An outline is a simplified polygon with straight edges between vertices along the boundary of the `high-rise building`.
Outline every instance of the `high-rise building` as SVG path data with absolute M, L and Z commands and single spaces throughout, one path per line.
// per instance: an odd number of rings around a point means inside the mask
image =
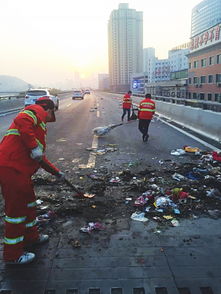
M 189 46 L 190 48 L 190 43 L 186 43 L 184 44 L 176 47 L 170 50 L 169 49 L 168 56 L 170 64 L 170 70 L 171 72 L 180 71 L 188 69 L 188 59 L 187 55 L 190 51 Z
M 142 72 L 143 68 L 143 13 L 139 12 L 134 9 L 130 9 L 128 3 L 120 3 L 118 9 L 111 12 L 110 18 L 108 24 L 108 39 L 109 61 L 109 67 L 110 89 L 115 92 L 122 92 L 130 90 L 130 84 L 133 73 L 137 73 Z
M 221 0 L 204 0 L 201 2 L 192 9 L 191 28 L 191 38 L 206 30 L 207 30 L 212 27 L 219 23 L 221 23 Z
M 156 61 L 155 52 L 155 48 L 150 47 L 148 48 L 144 48 L 143 51 L 143 71 L 147 73 L 148 79 L 148 83 L 151 83 L 155 81 L 155 71 Z
M 98 89 L 101 90 L 109 90 L 109 74 L 98 74 Z

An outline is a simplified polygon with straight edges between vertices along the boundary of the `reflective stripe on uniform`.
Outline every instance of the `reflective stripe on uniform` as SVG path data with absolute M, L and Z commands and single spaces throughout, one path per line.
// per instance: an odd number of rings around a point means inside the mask
M 37 221 L 35 220 L 31 222 L 26 224 L 27 229 L 28 228 L 33 227 L 37 224 Z
M 23 241 L 24 240 L 24 236 L 19 236 L 21 237 L 14 238 L 10 238 L 4 237 L 4 242 L 5 244 L 14 245 Z
M 6 216 L 4 218 L 5 222 L 11 223 L 14 224 L 19 224 L 24 222 L 26 218 L 26 216 L 22 217 L 18 217 L 14 218 Z
M 9 129 L 8 131 L 7 129 L 5 136 L 12 135 L 16 135 L 20 136 L 20 134 L 18 130 L 16 129 Z
M 42 122 L 39 124 L 41 128 L 45 131 L 46 129 L 46 124 L 43 122 Z
M 37 139 L 36 140 L 36 141 L 38 145 L 41 149 L 43 151 L 44 151 L 44 147 L 42 143 Z
M 37 205 L 36 202 L 36 201 L 32 202 L 31 202 L 27 204 L 27 207 L 31 208 L 29 207 L 35 207 Z
M 146 105 L 156 106 L 152 103 L 150 102 L 143 102 L 142 101 L 141 106 Z
M 144 111 L 151 112 L 155 112 L 155 109 L 150 109 L 142 108 L 138 110 L 140 111 Z
M 24 113 L 31 117 L 34 121 L 34 124 L 37 125 L 37 118 L 32 111 L 28 110 L 25 110 L 19 113 Z

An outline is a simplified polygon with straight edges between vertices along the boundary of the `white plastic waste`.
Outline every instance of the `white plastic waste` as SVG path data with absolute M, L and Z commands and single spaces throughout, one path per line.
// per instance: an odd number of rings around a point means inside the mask
M 182 175 L 178 173 L 174 173 L 172 176 L 172 178 L 178 181 L 180 181 L 186 178 Z
M 108 133 L 113 129 L 124 124 L 121 123 L 119 124 L 113 124 L 106 126 L 98 127 L 93 129 L 93 131 L 94 135 L 98 136 L 102 136 L 107 134 Z
M 178 156 L 186 154 L 186 151 L 183 149 L 176 149 L 171 151 L 171 155 L 175 155 Z
M 135 212 L 131 215 L 131 219 L 138 221 L 144 222 L 148 221 L 148 217 L 147 219 L 144 215 L 146 214 L 143 212 Z

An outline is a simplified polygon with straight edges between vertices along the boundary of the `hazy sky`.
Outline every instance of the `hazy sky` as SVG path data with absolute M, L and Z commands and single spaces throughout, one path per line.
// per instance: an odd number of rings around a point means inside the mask
M 98 74 L 108 72 L 107 29 L 107 24 L 111 11 L 118 8 L 118 3 L 129 3 L 129 7 L 143 12 L 144 47 L 154 47 L 158 58 L 167 58 L 168 50 L 176 46 L 189 41 L 191 22 L 191 10 L 201 0 L 132 0 L 128 1 L 104 0 L 5 0 L 0 2 L 0 26 L 1 30 L 0 63 L 0 75 L 9 75 L 18 77 L 30 83 L 53 86 L 74 78 L 75 72 L 79 72 L 81 77 L 85 79 L 92 78 Z

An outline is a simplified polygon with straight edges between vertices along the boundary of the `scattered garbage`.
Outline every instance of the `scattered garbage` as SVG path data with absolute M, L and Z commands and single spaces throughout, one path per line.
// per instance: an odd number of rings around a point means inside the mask
M 207 197 L 211 197 L 221 199 L 221 192 L 217 189 L 210 189 L 206 191 L 206 195 Z
M 199 153 L 200 151 L 201 150 L 197 147 L 185 146 L 183 147 L 184 151 L 192 153 Z
M 81 246 L 81 244 L 79 240 L 70 239 L 68 242 L 68 244 L 69 244 L 74 248 L 80 248 Z
M 119 177 L 113 177 L 115 178 L 111 178 L 109 182 L 112 183 L 120 183 L 120 181 L 121 181 Z
M 172 178 L 178 181 L 184 180 L 186 178 L 184 176 L 178 173 L 174 173 L 172 176 Z
M 213 160 L 221 162 L 221 153 L 215 152 L 212 153 Z
M 144 206 L 149 200 L 148 196 L 140 196 L 135 200 L 134 205 L 135 206 Z
M 179 156 L 182 155 L 186 154 L 186 151 L 182 149 L 174 149 L 176 150 L 172 150 L 170 154 L 173 155 Z
M 172 219 L 171 222 L 171 224 L 175 227 L 179 226 L 180 225 L 178 220 L 174 219 Z
M 88 225 L 85 226 L 80 229 L 80 232 L 89 233 L 90 233 L 95 230 L 97 231 L 102 230 L 106 229 L 105 228 L 101 223 L 97 222 L 93 223 L 95 222 L 89 222 Z
M 116 146 L 118 145 L 114 144 L 108 144 L 107 146 L 103 146 L 103 147 L 98 149 L 96 148 L 86 148 L 87 151 L 90 151 L 96 154 L 97 155 L 103 155 L 107 153 L 108 152 L 114 152 L 118 150 L 118 148 Z M 113 146 L 110 146 L 111 145 Z
M 80 235 L 68 240 L 70 244 L 74 249 L 84 245 L 78 238 L 86 238 L 79 233 L 79 222 L 78 217 L 85 220 L 86 225 L 80 229 L 81 232 L 90 233 L 94 231 L 104 230 L 103 221 L 107 231 L 123 218 L 147 223 L 154 222 L 156 226 L 151 232 L 160 233 L 168 227 L 175 227 L 181 224 L 182 219 L 189 218 L 196 219 L 202 216 L 214 218 L 221 218 L 221 164 L 219 160 L 220 153 L 211 152 L 194 149 L 195 147 L 187 146 L 182 149 L 173 150 L 184 156 L 175 160 L 154 158 L 155 166 L 144 166 L 140 159 L 130 161 L 108 167 L 104 164 L 96 167 L 96 169 L 75 169 L 72 175 L 71 181 L 81 184 L 80 191 L 83 187 L 86 192 L 80 197 L 75 197 L 72 187 L 64 183 L 56 184 L 55 180 L 43 174 L 35 176 L 33 180 L 37 193 L 37 224 L 44 228 L 44 225 L 50 226 L 49 230 L 54 230 L 58 233 L 72 230 Z M 118 150 L 116 143 L 96 148 L 87 148 L 88 151 L 102 153 L 112 152 Z M 64 161 L 60 164 L 65 164 L 64 170 L 68 170 L 68 164 Z M 189 159 L 184 164 L 184 158 Z M 108 232 L 116 231 L 112 229 Z
M 49 210 L 47 213 L 37 216 L 36 220 L 38 224 L 43 224 L 48 223 L 48 222 L 56 217 L 56 213 L 53 211 Z
M 86 198 L 91 198 L 95 197 L 95 194 L 84 193 L 83 196 Z
M 148 218 L 145 217 L 145 213 L 143 212 L 135 212 L 131 215 L 131 219 L 134 220 L 144 222 L 148 221 Z
M 162 196 L 157 198 L 156 199 L 154 203 L 155 207 L 158 207 L 156 208 L 160 207 L 163 208 L 161 207 L 166 207 L 170 205 L 172 205 L 172 200 L 167 197 Z

